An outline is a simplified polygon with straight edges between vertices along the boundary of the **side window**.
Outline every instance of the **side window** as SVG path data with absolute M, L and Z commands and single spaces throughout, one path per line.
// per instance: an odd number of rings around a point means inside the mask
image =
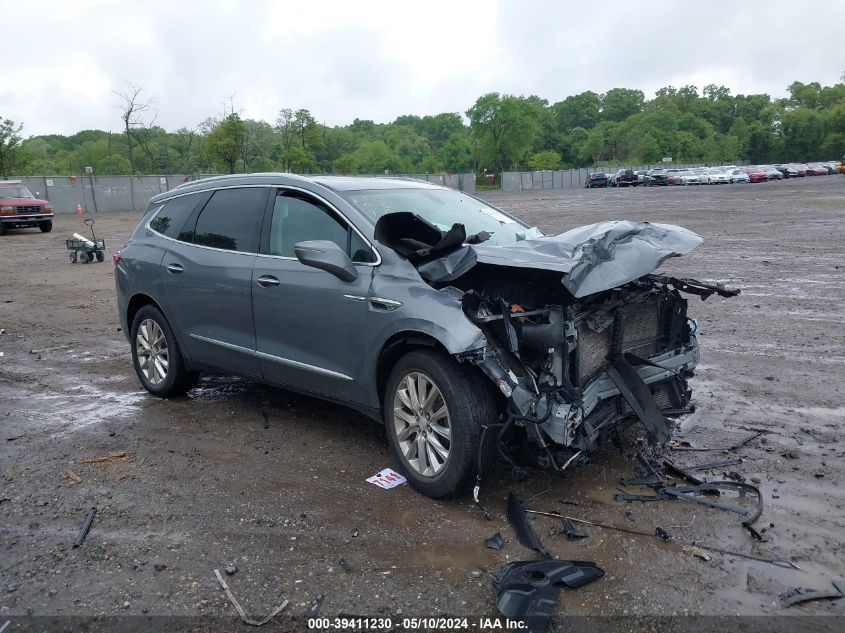
M 221 249 L 244 252 L 257 252 L 264 202 L 267 190 L 262 187 L 217 190 L 198 216 L 192 243 Z
M 375 263 L 376 261 L 375 254 L 369 245 L 355 232 L 351 231 L 349 252 L 351 260 L 355 263 Z
M 190 242 L 190 234 L 182 231 L 186 221 L 202 197 L 195 194 L 175 198 L 165 203 L 163 207 L 150 222 L 150 228 L 161 234 L 171 238 Z
M 348 227 L 328 209 L 317 201 L 298 193 L 286 192 L 276 196 L 271 225 L 269 251 L 272 255 L 295 257 L 294 245 L 299 242 L 313 240 L 328 240 L 335 243 L 347 253 Z

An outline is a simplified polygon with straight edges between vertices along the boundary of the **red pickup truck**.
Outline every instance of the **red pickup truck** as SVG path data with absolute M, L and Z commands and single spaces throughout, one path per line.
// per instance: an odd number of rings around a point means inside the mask
M 0 181 L 0 236 L 6 235 L 9 228 L 39 227 L 41 231 L 46 233 L 52 231 L 53 207 L 49 201 L 37 198 L 19 181 L 6 180 L 8 181 Z

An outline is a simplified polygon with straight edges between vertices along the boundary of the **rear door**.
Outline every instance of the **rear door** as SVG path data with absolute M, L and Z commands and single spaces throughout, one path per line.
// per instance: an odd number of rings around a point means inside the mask
M 364 341 L 369 339 L 361 331 L 374 321 L 368 318 L 368 291 L 377 255 L 364 238 L 334 209 L 317 197 L 299 190 L 279 189 L 268 207 L 261 254 L 255 260 L 252 288 L 257 352 L 263 376 L 273 382 L 330 396 L 337 399 L 365 402 L 365 377 L 363 373 Z M 331 240 L 346 251 L 356 265 L 358 277 L 354 282 L 345 282 L 325 271 L 304 265 L 295 257 L 294 244 L 310 240 Z
M 252 270 L 259 244 L 264 211 L 270 187 L 235 187 L 216 190 L 200 210 L 195 211 L 182 230 L 181 240 L 172 241 L 162 261 L 165 291 L 172 318 L 180 332 L 187 356 L 195 362 L 252 376 L 261 376 L 255 353 L 255 333 L 252 310 Z

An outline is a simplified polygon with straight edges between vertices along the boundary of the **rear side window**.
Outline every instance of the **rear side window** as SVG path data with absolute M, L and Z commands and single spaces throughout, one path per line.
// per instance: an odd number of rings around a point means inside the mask
M 257 252 L 262 217 L 267 189 L 262 187 L 217 190 L 199 214 L 193 236 L 193 243 L 226 250 L 245 252 Z
M 186 221 L 200 200 L 200 196 L 194 195 L 185 195 L 166 202 L 163 207 L 150 222 L 150 228 L 161 234 L 174 239 L 185 240 L 190 240 L 190 235 L 182 231 Z

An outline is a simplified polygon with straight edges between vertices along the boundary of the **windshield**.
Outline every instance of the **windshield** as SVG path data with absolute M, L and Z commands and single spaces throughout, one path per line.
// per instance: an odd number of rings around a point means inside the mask
M 542 236 L 542 232 L 535 228 L 530 229 L 515 219 L 492 207 L 462 192 L 451 190 L 427 189 L 406 189 L 378 189 L 340 192 L 343 197 L 359 211 L 374 225 L 382 215 L 397 212 L 412 212 L 433 224 L 443 231 L 449 231 L 454 223 L 464 224 L 468 236 L 484 231 L 492 234 L 489 243 L 494 244 L 512 243 L 518 240 Z
M 34 198 L 31 192 L 23 185 L 16 185 L 12 186 L 0 186 L 0 198 Z

